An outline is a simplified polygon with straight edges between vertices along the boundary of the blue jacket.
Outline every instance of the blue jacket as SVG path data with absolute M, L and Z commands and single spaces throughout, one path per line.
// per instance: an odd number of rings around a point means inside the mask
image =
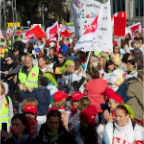
M 44 86 L 40 87 L 39 87 L 35 89 L 35 90 L 30 93 L 25 93 L 23 89 L 20 93 L 20 96 L 22 100 L 23 100 L 27 98 L 34 98 L 38 101 L 37 110 L 37 114 L 39 115 L 43 115 L 47 114 L 49 106 L 50 96 L 50 91 Z M 42 89 L 45 93 L 45 94 L 42 92 Z M 47 95 L 47 100 L 46 98 Z M 48 98 L 48 103 L 47 101 Z M 46 94 L 46 96 L 44 95 Z
M 65 56 L 66 55 L 67 45 L 63 44 L 61 47 L 61 51 L 64 52 Z

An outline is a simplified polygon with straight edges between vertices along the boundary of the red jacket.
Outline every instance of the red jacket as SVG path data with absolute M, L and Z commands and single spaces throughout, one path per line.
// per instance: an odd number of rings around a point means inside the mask
M 107 83 L 106 84 L 106 80 L 103 80 L 99 78 L 95 79 L 90 80 L 92 81 L 87 82 L 85 88 L 84 93 L 83 91 L 84 96 L 86 96 L 90 99 L 91 103 L 92 106 L 93 104 L 96 108 L 98 112 L 99 113 L 104 111 L 102 110 L 100 104 L 104 104 L 105 103 L 104 98 L 105 97 L 101 94 L 105 91 L 105 89 L 109 87 Z

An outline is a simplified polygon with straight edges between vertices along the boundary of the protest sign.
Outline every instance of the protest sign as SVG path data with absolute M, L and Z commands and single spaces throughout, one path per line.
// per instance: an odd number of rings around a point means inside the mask
M 141 33 L 141 23 L 139 23 L 141 22 L 137 23 L 128 27 L 128 30 L 132 38 L 134 38 L 136 30 L 137 31 L 140 33 Z
M 124 17 L 117 16 L 119 17 L 114 17 L 114 35 L 119 36 L 125 36 L 125 28 L 126 22 L 125 24 L 126 18 Z
M 38 40 L 39 37 L 40 38 L 44 38 L 45 37 L 45 33 L 43 31 L 38 24 L 36 27 L 35 25 L 35 27 L 31 29 L 34 34 Z
M 95 1 L 91 0 L 87 1 L 79 0 L 73 0 L 72 2 L 74 19 L 75 25 L 75 29 L 77 41 L 78 41 L 81 36 L 85 33 L 85 31 L 91 27 L 90 25 L 100 12 L 102 5 L 100 2 Z M 93 44 L 92 51 L 101 51 L 112 52 L 112 31 L 111 24 L 110 1 L 108 1 L 108 2 L 104 4 L 104 7 L 102 17 L 101 25 L 99 29 L 97 38 L 95 44 Z M 90 49 L 90 47 L 83 47 L 79 49 L 83 51 L 89 51 Z
M 58 21 L 56 21 L 54 25 L 49 28 L 48 27 L 46 31 L 47 37 L 48 39 L 52 40 L 56 40 L 58 35 L 58 37 L 60 37 L 58 23 Z

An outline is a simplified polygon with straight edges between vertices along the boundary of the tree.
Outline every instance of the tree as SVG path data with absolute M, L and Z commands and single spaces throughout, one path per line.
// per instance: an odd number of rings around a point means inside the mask
M 20 25 L 22 25 L 22 20 L 20 16 L 20 14 L 18 14 L 17 18 L 17 22 L 20 22 Z

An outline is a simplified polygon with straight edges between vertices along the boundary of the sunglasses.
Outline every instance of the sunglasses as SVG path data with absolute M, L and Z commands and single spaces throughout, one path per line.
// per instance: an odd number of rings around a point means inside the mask
M 62 57 L 56 57 L 59 58 L 64 58 Z

